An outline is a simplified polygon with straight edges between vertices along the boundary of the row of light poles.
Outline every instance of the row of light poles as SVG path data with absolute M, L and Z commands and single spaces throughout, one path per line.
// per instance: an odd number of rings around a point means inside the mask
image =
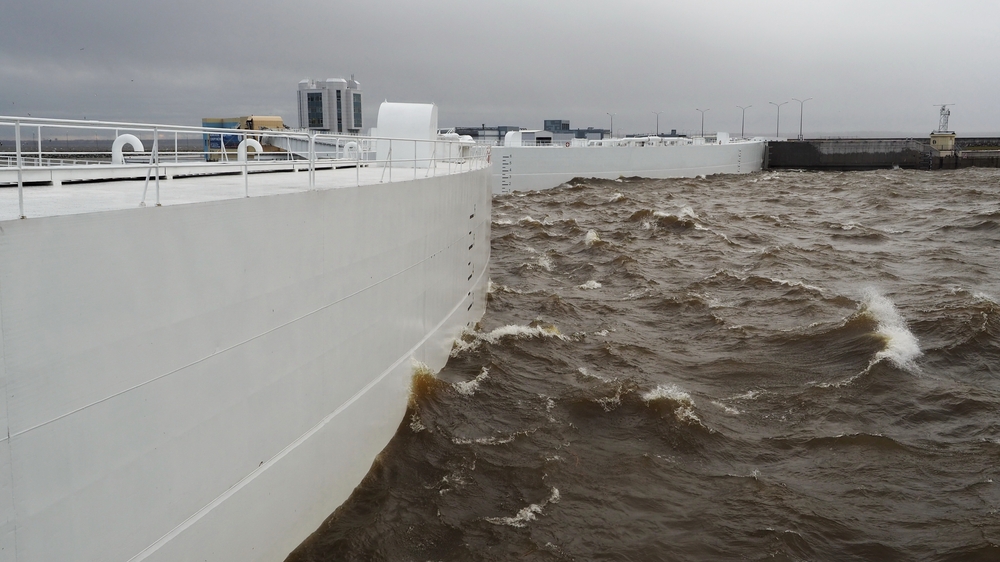
M 792 98 L 792 100 L 800 103 L 800 124 L 798 140 L 803 140 L 803 109 L 804 103 L 814 98 L 808 98 L 804 99 Z M 776 117 L 776 137 L 780 136 L 780 107 L 790 102 L 786 101 L 781 103 L 769 102 L 769 104 L 773 105 L 777 108 Z M 745 138 L 745 114 L 746 110 L 754 106 L 750 105 L 746 106 L 735 106 L 741 110 L 741 138 Z M 694 108 L 701 113 L 701 136 L 704 137 L 704 114 L 711 109 L 709 108 L 704 109 Z M 651 111 L 656 117 L 656 135 L 659 136 L 659 115 L 664 111 Z M 611 117 L 611 133 L 613 138 L 614 133 L 613 124 L 613 119 L 616 113 L 605 113 Z
M 800 103 L 800 125 L 798 137 L 798 140 L 803 140 L 803 107 L 805 102 L 814 98 L 799 99 L 795 97 L 791 99 Z M 769 104 L 776 106 L 776 137 L 780 137 L 780 107 L 790 102 L 787 101 L 779 103 L 769 102 Z M 753 105 L 749 105 L 745 107 L 741 106 L 735 106 L 742 110 L 741 129 L 741 138 L 745 137 L 745 111 Z
M 800 103 L 800 125 L 798 137 L 798 140 L 803 140 L 803 107 L 805 102 L 814 98 L 799 99 L 797 98 L 792 98 L 792 101 L 796 101 Z M 769 103 L 776 106 L 777 111 L 776 114 L 776 137 L 780 137 L 780 107 L 790 102 L 786 101 L 781 103 L 769 102 Z

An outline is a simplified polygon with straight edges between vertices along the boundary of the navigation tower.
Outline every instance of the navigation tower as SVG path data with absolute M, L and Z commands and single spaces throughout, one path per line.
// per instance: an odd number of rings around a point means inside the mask
M 955 147 L 956 134 L 952 131 L 948 131 L 950 112 L 947 106 L 955 104 L 940 104 L 939 124 L 938 129 L 930 134 L 930 141 L 931 147 L 939 151 L 941 156 L 949 156 L 953 154 Z

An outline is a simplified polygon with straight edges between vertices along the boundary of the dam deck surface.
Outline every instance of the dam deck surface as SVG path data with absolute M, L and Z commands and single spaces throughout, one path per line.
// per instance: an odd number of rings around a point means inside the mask
M 310 185 L 308 170 L 265 172 L 250 172 L 245 186 L 243 173 L 231 172 L 219 174 L 176 177 L 165 179 L 160 175 L 159 202 L 164 206 L 274 195 L 314 190 L 332 189 L 401 181 L 446 175 L 470 170 L 469 164 L 440 162 L 429 168 L 367 166 L 316 170 L 314 185 Z M 145 179 L 123 179 L 74 182 L 65 182 L 60 185 L 27 185 L 23 186 L 24 214 L 28 218 L 88 213 L 142 207 Z M 19 219 L 18 189 L 16 185 L 0 185 L 0 221 Z M 155 207 L 156 201 L 156 178 L 150 178 L 145 198 L 145 207 Z

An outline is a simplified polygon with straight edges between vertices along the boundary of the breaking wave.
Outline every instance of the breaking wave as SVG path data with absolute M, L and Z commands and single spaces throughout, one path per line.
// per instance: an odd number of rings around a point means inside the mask
M 470 396 L 474 395 L 480 384 L 482 382 L 489 378 L 488 368 L 484 366 L 479 374 L 472 380 L 453 383 L 453 388 L 460 394 L 464 396 Z
M 514 325 L 506 325 L 485 333 L 481 332 L 465 332 L 460 340 L 456 340 L 451 353 L 452 357 L 477 349 L 484 342 L 495 345 L 504 339 L 513 339 L 518 340 L 538 338 L 553 338 L 563 340 L 568 339 L 553 325 L 538 325 L 534 326 Z
M 702 423 L 694 411 L 695 404 L 689 393 L 685 391 L 673 384 L 667 385 L 658 385 L 653 389 L 642 394 L 642 398 L 647 404 L 662 403 L 669 404 L 673 409 L 674 414 L 678 420 L 685 422 Z
M 884 347 L 873 358 L 870 366 L 883 361 L 888 361 L 898 368 L 912 372 L 918 371 L 918 367 L 915 361 L 921 354 L 918 340 L 908 328 L 905 320 L 899 312 L 893 301 L 874 290 L 870 289 L 865 292 L 862 304 L 862 314 L 870 315 L 877 323 L 875 335 L 883 341 Z

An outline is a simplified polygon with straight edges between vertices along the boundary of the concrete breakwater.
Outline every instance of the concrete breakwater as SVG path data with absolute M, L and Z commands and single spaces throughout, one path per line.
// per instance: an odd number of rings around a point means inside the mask
M 898 167 L 902 168 L 931 170 L 973 167 L 1000 167 L 1000 138 L 989 137 L 956 138 L 954 151 L 941 151 L 932 147 L 926 139 L 900 138 L 865 139 L 816 139 L 780 141 L 769 141 L 765 157 L 765 168 L 787 168 L 817 170 L 860 170 Z

